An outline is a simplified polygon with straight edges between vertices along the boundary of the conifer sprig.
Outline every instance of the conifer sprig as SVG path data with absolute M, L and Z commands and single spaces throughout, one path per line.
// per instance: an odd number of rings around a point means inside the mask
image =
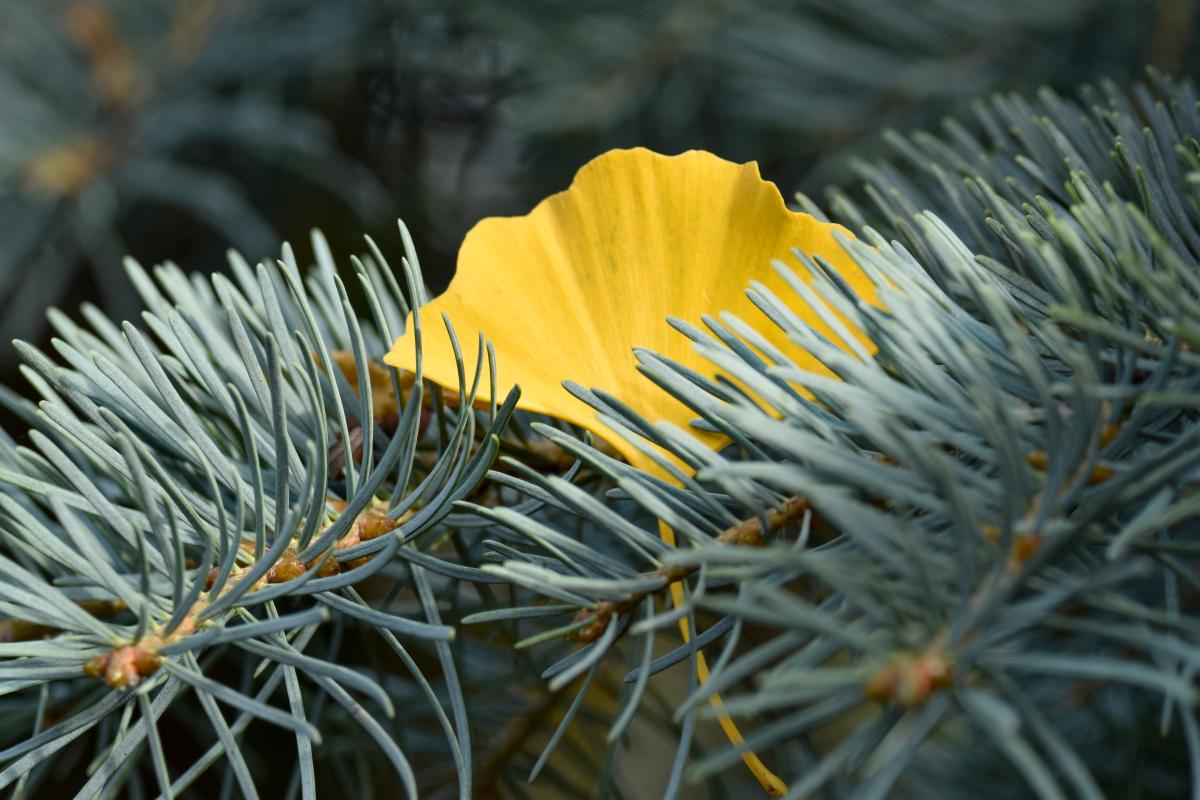
M 948 122 L 949 140 L 892 137 L 907 164 L 861 164 L 869 206 L 836 191 L 832 209 L 868 236 L 845 245 L 877 281 L 885 309 L 860 303 L 829 268 L 801 256 L 786 266 L 795 295 L 783 297 L 750 287 L 762 319 L 707 319 L 707 331 L 676 323 L 730 380 L 712 385 L 650 353 L 639 353 L 642 372 L 734 442 L 724 454 L 712 455 L 681 430 L 640 419 L 600 389 L 576 391 L 633 440 L 652 442 L 697 472 L 682 491 L 546 430 L 547 434 L 613 481 L 618 496 L 643 513 L 628 519 L 559 479 L 528 476 L 528 493 L 557 501 L 540 517 L 481 510 L 526 543 L 497 549 L 496 572 L 546 599 L 509 613 L 576 612 L 573 623 L 531 635 L 530 641 L 567 636 L 583 642 L 545 675 L 556 684 L 592 669 L 610 652 L 637 652 L 639 664 L 626 678 L 640 691 L 652 674 L 689 660 L 692 691 L 676 710 L 685 751 L 692 718 L 720 691 L 726 711 L 756 723 L 744 744 L 699 760 L 689 774 L 700 779 L 735 764 L 742 750 L 767 748 L 790 769 L 790 797 L 850 784 L 865 797 L 971 791 L 971 773 L 1015 770 L 1038 796 L 1104 796 L 1140 768 L 1120 749 L 1152 736 L 1165 761 L 1186 752 L 1192 776 L 1200 775 L 1193 663 L 1200 655 L 1186 609 L 1199 574 L 1192 562 L 1196 423 L 1195 306 L 1200 213 L 1195 196 L 1198 109 L 1191 88 L 1156 77 L 1157 93 L 1083 92 L 1089 110 L 1046 93 L 1036 106 L 1009 97 L 979 108 L 982 135 Z M 756 548 L 729 546 L 717 534 L 742 516 L 769 515 L 788 497 L 804 498 L 806 515 Z M 845 352 L 789 311 L 803 303 L 866 331 L 879 352 Z M 757 332 L 778 325 L 841 380 L 799 371 Z M 654 659 L 650 637 L 681 614 L 707 619 L 695 641 Z M 677 575 L 688 583 L 690 604 L 679 612 L 653 605 L 654 592 Z M 1145 765 L 1138 776 L 1164 797 L 1195 781 Z M 669 552 L 653 545 L 655 518 L 675 529 L 683 547 Z M 711 649 L 712 675 L 701 683 L 690 655 L 696 646 Z M 1162 727 L 1130 715 L 1156 701 Z M 895 243 L 863 226 L 875 220 L 899 239 Z M 1120 736 L 1096 739 L 1107 724 L 1124 726 Z
M 387 675 L 372 676 L 347 666 L 336 647 L 320 657 L 304 652 L 312 642 L 337 641 L 346 625 L 375 629 L 411 672 L 420 700 L 441 715 L 459 784 L 470 786 L 470 741 L 449 645 L 455 630 L 441 621 L 428 576 L 417 562 L 392 580 L 416 593 L 417 603 L 399 614 L 391 600 L 357 586 L 393 563 L 395 554 L 433 529 L 477 484 L 494 457 L 512 403 L 491 410 L 478 433 L 476 414 L 438 406 L 444 427 L 431 431 L 431 404 L 418 374 L 403 376 L 378 362 L 410 307 L 382 256 L 354 261 L 349 274 L 364 302 L 353 306 L 322 237 L 313 236 L 319 266 L 304 277 L 287 247 L 277 265 L 253 267 L 231 255 L 233 278 L 191 279 L 169 264 L 149 273 L 130 261 L 129 271 L 147 306 L 140 325 L 116 326 L 95 309 L 84 309 L 85 325 L 54 313 L 56 358 L 19 343 L 39 404 L 8 398 L 32 426 L 27 438 L 5 441 L 0 475 L 4 549 L 0 608 L 7 619 L 2 676 L 10 730 L 0 784 L 32 786 L 52 773 L 89 767 L 80 796 L 114 790 L 131 779 L 130 757 L 148 747 L 158 792 L 167 797 L 183 791 L 222 756 L 242 794 L 260 792 L 241 751 L 241 733 L 252 719 L 279 725 L 296 735 L 295 784 L 305 798 L 316 796 L 315 746 L 333 713 L 320 695 L 342 707 L 390 765 L 409 797 L 418 794 L 414 768 L 384 721 L 396 715 Z M 201 712 L 213 729 L 203 756 L 180 775 L 164 762 L 161 726 Z M 438 695 L 402 641 L 428 642 L 439 657 Z M 46 762 L 85 734 L 101 754 L 93 764 Z M 403 274 L 411 287 L 420 284 L 410 243 Z M 469 410 L 475 389 L 465 383 L 458 388 Z
M 174 797 L 219 763 L 246 796 L 282 790 L 312 798 L 323 781 L 386 767 L 408 794 L 514 788 L 517 767 L 575 796 L 580 768 L 602 786 L 620 784 L 621 750 L 639 719 L 661 725 L 677 742 L 666 794 L 697 780 L 717 782 L 751 749 L 789 779 L 789 796 L 1106 796 L 1136 783 L 1150 794 L 1175 797 L 1200 782 L 1200 729 L 1195 714 L 1200 631 L 1194 623 L 1197 397 L 1200 123 L 1193 89 L 1155 78 L 1156 89 L 1083 94 L 1086 107 L 1047 94 L 1034 104 L 1005 97 L 979 109 L 977 132 L 949 123 L 946 137 L 893 138 L 909 163 L 861 165 L 865 190 L 832 194 L 831 212 L 862 235 L 844 243 L 880 292 L 880 308 L 860 301 L 826 264 L 799 254 L 778 269 L 789 291 L 748 290 L 761 315 L 672 322 L 724 377 L 713 381 L 646 350 L 636 354 L 649 391 L 669 391 L 732 443 L 718 454 L 680 427 L 649 423 L 601 387 L 570 387 L 673 479 L 643 472 L 560 426 L 476 396 L 498 397 L 492 355 L 483 342 L 457 348 L 458 384 L 446 393 L 379 364 L 423 290 L 410 241 L 398 280 L 376 247 L 340 274 L 319 236 L 316 268 L 304 275 L 288 248 L 276 266 L 231 260 L 232 278 L 192 279 L 173 267 L 129 269 L 147 310 L 138 324 L 120 326 L 88 307 L 81 323 L 55 311 L 53 355 L 19 344 L 38 404 L 3 395 L 31 431 L 0 446 L 1 784 L 32 794 L 42 781 L 75 779 L 81 796 L 126 790 Z M 246 729 L 283 730 L 295 748 L 262 785 L 252 773 Z M 701 754 L 697 726 L 726 713 L 738 719 L 746 741 Z M 182 767 L 168 735 L 181 717 L 207 721 L 198 755 Z M 774 325 L 837 377 L 801 371 L 760 333 Z M 607 731 L 603 756 L 572 739 L 580 726 Z M 792 311 L 815 307 L 833 335 L 819 333 Z M 685 696 L 669 704 L 660 688 L 674 679 Z M 672 585 L 685 591 L 678 609 L 663 601 Z M 682 644 L 675 633 L 682 617 L 696 636 Z M 676 532 L 676 548 L 659 538 L 660 521 Z

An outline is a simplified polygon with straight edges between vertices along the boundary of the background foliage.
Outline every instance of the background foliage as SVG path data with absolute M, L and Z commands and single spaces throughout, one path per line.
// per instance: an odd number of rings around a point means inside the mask
M 189 268 L 211 268 L 230 245 L 254 259 L 270 255 L 280 238 L 299 242 L 319 222 L 338 250 L 351 250 L 360 231 L 383 234 L 397 215 L 408 221 L 435 288 L 448 279 L 462 234 L 482 215 L 523 212 L 544 195 L 564 187 L 579 164 L 607 148 L 643 145 L 666 152 L 698 147 L 735 160 L 759 160 L 768 179 L 810 192 L 844 179 L 849 155 L 879 153 L 881 127 L 927 125 L 945 112 L 998 89 L 1032 89 L 1044 84 L 1067 92 L 1085 79 L 1133 76 L 1147 63 L 1186 75 L 1194 66 L 1195 13 L 1191 0 L 1073 0 L 1057 3 L 922 0 L 905 4 L 800 0 L 574 4 L 524 2 L 517 8 L 468 0 L 445 3 L 422 0 L 205 0 L 197 1 L 55 0 L 42 3 L 8 3 L 0 11 L 0 97 L 9 116 L 0 143 L 0 216 L 9 232 L 0 248 L 4 337 L 39 335 L 45 305 L 97 298 L 119 317 L 134 313 L 129 285 L 115 265 L 128 253 L 150 264 L 170 258 Z

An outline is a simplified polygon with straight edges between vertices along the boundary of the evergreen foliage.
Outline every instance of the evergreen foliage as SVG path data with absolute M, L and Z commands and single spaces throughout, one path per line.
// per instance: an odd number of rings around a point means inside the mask
M 434 530 L 481 481 L 513 403 L 491 409 L 479 435 L 476 416 L 428 403 L 418 374 L 404 381 L 367 359 L 387 350 L 409 307 L 385 261 L 355 261 L 353 280 L 364 299 L 356 311 L 319 235 L 320 266 L 304 281 L 288 249 L 276 269 L 231 257 L 232 281 L 218 274 L 204 283 L 167 264 L 150 276 L 133 262 L 128 267 L 146 305 L 142 328 L 116 326 L 95 309 L 85 308 L 86 328 L 55 312 L 57 362 L 25 344 L 26 375 L 43 399 L 35 406 L 13 399 L 33 428 L 21 443 L 5 439 L 3 584 L 5 731 L 25 731 L 4 750 L 0 785 L 80 777 L 80 797 L 141 785 L 133 753 L 146 750 L 163 794 L 179 793 L 223 755 L 239 791 L 254 797 L 256 783 L 236 741 L 251 720 L 267 720 L 295 733 L 297 754 L 273 779 L 295 778 L 307 797 L 315 790 L 313 751 L 323 729 L 358 724 L 358 738 L 377 741 L 376 762 L 390 763 L 408 794 L 417 794 L 414 770 L 387 726 L 401 697 L 431 704 L 464 785 L 469 785 L 470 748 L 462 698 L 448 644 L 455 632 L 443 622 L 418 550 L 408 559 L 393 559 L 404 543 Z M 374 631 L 414 683 L 397 692 L 393 675 L 351 670 L 339 644 L 352 621 Z M 160 725 L 184 725 L 191 717 L 208 721 L 212 736 L 187 736 L 200 755 L 189 768 L 167 772 Z M 443 674 L 437 696 L 400 639 L 430 641 Z M 395 572 L 411 594 L 394 592 L 368 603 L 354 587 L 380 571 Z M 89 733 L 91 748 L 62 749 Z M 287 699 L 286 711 L 268 704 L 274 693 Z M 229 721 L 218 701 L 238 714 Z M 169 756 L 181 751 L 174 733 Z M 470 403 L 473 386 L 459 392 Z
M 709 614 L 698 641 L 712 647 L 716 665 L 702 684 L 692 663 L 691 694 L 676 708 L 685 746 L 693 717 L 711 715 L 703 701 L 721 690 L 727 710 L 758 723 L 749 746 L 778 748 L 768 762 L 788 765 L 794 796 L 826 789 L 831 796 L 1109 796 L 1137 789 L 1153 796 L 1180 797 L 1196 785 L 1200 756 L 1193 674 L 1196 632 L 1186 608 L 1196 585 L 1194 508 L 1197 296 L 1197 104 L 1192 89 L 1155 78 L 1159 90 L 1083 92 L 1083 106 L 1046 93 L 1037 103 L 1006 97 L 978 108 L 980 134 L 950 121 L 947 138 L 891 136 L 904 164 L 859 164 L 869 211 L 835 190 L 831 208 L 868 237 L 848 246 L 877 277 L 887 311 L 864 306 L 807 258 L 777 269 L 811 271 L 816 291 L 795 280 L 796 297 L 779 299 L 752 287 L 765 320 L 706 319 L 707 331 L 676 323 L 714 364 L 751 391 L 698 380 L 649 353 L 640 355 L 642 372 L 736 442 L 720 457 L 692 444 L 686 433 L 636 420 L 600 390 L 577 390 L 607 418 L 664 448 L 698 472 L 683 492 L 546 431 L 615 483 L 615 492 L 642 507 L 650 524 L 632 527 L 558 480 L 530 476 L 530 488 L 605 537 L 569 549 L 534 519 L 478 508 L 525 539 L 521 559 L 486 568 L 580 613 L 587 644 L 563 660 L 574 671 L 587 670 L 623 637 L 641 657 L 627 702 L 635 706 L 645 676 L 690 659 L 687 645 L 657 658 L 641 642 L 682 615 Z M 801 324 L 786 309 L 797 302 L 821 304 L 867 332 L 880 351 L 851 357 Z M 780 325 L 841 378 L 839 382 L 798 371 L 754 333 L 763 324 Z M 682 573 L 690 579 L 691 605 L 675 613 L 647 601 Z M 670 523 L 687 546 L 669 553 L 653 545 L 653 517 Z M 691 774 L 703 777 L 737 762 L 736 748 L 697 761 Z M 763 546 L 739 547 L 755 517 L 769 534 Z M 895 242 L 862 226 L 877 219 Z M 1015 769 L 1026 785 L 1004 779 Z
M 147 247 L 146 219 L 193 221 L 212 230 L 218 241 L 232 243 L 257 258 L 269 254 L 278 240 L 259 195 L 250 199 L 247 173 L 297 177 L 300 186 L 321 188 L 357 206 L 362 215 L 378 214 L 383 205 L 380 187 L 336 149 L 328 123 L 316 113 L 300 108 L 286 92 L 312 78 L 344 72 L 358 54 L 348 46 L 378 12 L 371 0 L 350 0 L 344 3 L 206 0 L 181 3 L 162 0 L 49 0 L 5 3 L 0 8 L 0 98 L 6 113 L 0 136 L 0 221 L 8 233 L 0 244 L 0 284 L 5 338 L 40 334 L 45 307 L 60 301 L 85 263 L 94 269 L 91 279 L 109 311 L 131 315 L 137 308 L 122 300 L 128 288 L 115 268 L 130 244 Z M 136 207 L 140 226 L 129 221 Z
M 743 2 L 527 3 L 514 6 L 474 0 L 195 0 L 48 0 L 0 7 L 0 101 L 8 112 L 0 141 L 0 219 L 11 233 L 0 243 L 1 335 L 35 338 L 42 333 L 43 308 L 87 292 L 118 318 L 137 313 L 122 275 L 112 267 L 125 254 L 205 258 L 232 245 L 253 259 L 269 255 L 280 235 L 320 220 L 336 242 L 343 227 L 374 230 L 397 203 L 423 250 L 432 284 L 443 284 L 464 231 L 483 214 L 520 210 L 563 184 L 578 165 L 605 148 L 641 144 L 667 152 L 696 146 L 736 160 L 759 160 L 771 180 L 812 190 L 843 177 L 843 154 L 873 150 L 879 125 L 919 126 L 984 91 L 1028 89 L 1049 78 L 1060 90 L 1104 74 L 1127 74 L 1147 61 L 1170 70 L 1194 69 L 1195 14 L 1180 0 L 1063 0 L 1057 3 L 921 0 L 903 4 L 793 0 Z M 382 193 L 380 177 L 397 192 Z
M 950 3 L 922 0 L 899 5 L 856 0 L 770 0 L 766 2 L 636 3 L 589 3 L 569 8 L 548 0 L 526 5 L 519 15 L 490 4 L 467 5 L 468 30 L 479 31 L 481 40 L 509 46 L 511 79 L 518 87 L 504 102 L 504 113 L 520 130 L 560 136 L 565 131 L 605 137 L 635 127 L 650 146 L 698 144 L 705 125 L 719 133 L 731 155 L 752 158 L 755 153 L 778 152 L 772 137 L 787 136 L 798 142 L 832 136 L 852 142 L 891 109 L 918 116 L 993 88 L 1019 85 L 1033 75 L 1053 75 L 1070 83 L 1094 73 L 1098 65 L 1132 71 L 1144 57 L 1155 26 L 1170 10 L 1168 4 L 1097 0 L 1070 0 L 1050 6 L 1025 0 L 1001 4 L 985 0 Z M 1151 57 L 1178 58 L 1181 54 L 1160 52 Z M 1085 41 L 1104 43 L 1100 47 L 1084 48 Z M 951 71 L 955 80 L 936 79 Z
M 317 266 L 304 277 L 287 247 L 277 267 L 231 259 L 232 278 L 192 279 L 176 268 L 129 269 L 146 307 L 140 326 L 119 325 L 89 307 L 81 324 L 52 312 L 55 356 L 20 346 L 39 404 L 5 394 L 31 432 L 0 447 L 0 611 L 7 619 L 0 651 L 0 783 L 30 795 L 51 781 L 94 793 L 174 796 L 221 763 L 225 790 L 267 794 L 384 786 L 462 797 L 487 789 L 523 793 L 517 772 L 543 776 L 562 797 L 628 790 L 621 747 L 637 718 L 668 722 L 677 745 L 665 794 L 695 782 L 738 781 L 741 750 L 753 749 L 803 797 L 1029 797 L 1182 796 L 1200 786 L 1196 598 L 1197 351 L 1200 347 L 1200 113 L 1192 87 L 1155 77 L 1155 89 L 1084 91 L 1082 100 L 1001 98 L 978 107 L 975 126 L 948 122 L 945 135 L 892 136 L 898 160 L 857 165 L 865 189 L 831 194 L 830 212 L 861 235 L 846 245 L 878 284 L 885 308 L 862 305 L 820 264 L 802 256 L 774 267 L 795 278 L 789 297 L 749 288 L 762 317 L 673 322 L 729 380 L 707 380 L 642 351 L 647 391 L 670 391 L 734 444 L 715 454 L 680 429 L 640 420 L 600 387 L 572 387 L 632 441 L 658 444 L 677 486 L 636 470 L 557 423 L 514 411 L 517 396 L 476 409 L 476 388 L 496 374 L 484 343 L 465 343 L 458 391 L 443 392 L 378 364 L 423 289 L 408 239 L 399 282 L 377 248 L 339 274 L 319 236 Z M 804 302 L 863 328 L 879 350 L 844 350 L 803 325 L 788 309 Z M 697 747 L 714 692 L 748 733 L 744 746 Z M 779 325 L 841 380 L 800 372 L 756 332 Z M 242 733 L 250 725 L 284 730 L 291 747 L 267 753 Z M 684 585 L 688 602 L 676 609 L 665 600 L 671 582 Z M 660 541 L 658 519 L 676 531 L 677 549 Z M 706 650 L 712 674 L 698 675 L 697 649 Z M 700 635 L 680 644 L 680 617 Z M 586 725 L 589 753 L 571 737 Z

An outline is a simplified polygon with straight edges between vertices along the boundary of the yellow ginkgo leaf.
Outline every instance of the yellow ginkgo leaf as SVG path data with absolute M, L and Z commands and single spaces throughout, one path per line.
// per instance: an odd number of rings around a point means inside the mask
M 696 413 L 648 381 L 635 369 L 634 347 L 644 347 L 707 376 L 714 367 L 694 350 L 692 341 L 666 324 L 669 316 L 697 324 L 703 315 L 727 311 L 750 321 L 761 317 L 745 293 L 752 279 L 785 298 L 795 296 L 771 265 L 773 259 L 786 259 L 793 248 L 825 258 L 860 297 L 876 303 L 873 285 L 834 237 L 847 230 L 787 209 L 776 187 L 761 178 L 756 164 L 734 164 L 709 153 L 694 151 L 671 157 L 640 149 L 610 151 L 582 167 L 568 190 L 547 198 L 525 217 L 484 219 L 469 232 L 460 250 L 456 275 L 444 293 L 421 309 L 425 377 L 451 389 L 458 385 L 458 370 L 449 338 L 438 332 L 444 314 L 463 343 L 482 335 L 495 345 L 498 386 L 520 385 L 522 408 L 564 419 L 596 433 L 636 466 L 666 477 L 651 459 L 598 421 L 594 410 L 562 388 L 564 379 L 605 390 L 651 422 L 667 421 L 686 427 Z M 761 324 L 758 330 L 800 367 L 825 372 L 817 359 L 797 349 L 775 325 Z M 396 368 L 415 369 L 412 320 L 384 361 Z M 769 794 L 782 797 L 787 787 L 750 751 L 743 758 Z M 793 311 L 837 342 L 841 341 L 812 310 L 793 305 Z M 719 720 L 731 742 L 740 744 L 742 736 L 714 695 Z M 717 434 L 694 430 L 697 437 L 716 449 L 725 443 Z M 670 592 L 677 606 L 683 602 L 683 586 L 673 583 Z M 700 681 L 708 679 L 702 653 L 696 665 Z M 660 523 L 663 539 L 674 545 L 673 531 Z M 685 619 L 679 624 L 685 641 L 692 635 Z
M 711 374 L 713 367 L 693 350 L 692 342 L 665 322 L 671 316 L 698 324 L 702 315 L 727 311 L 749 321 L 762 318 L 745 294 L 750 280 L 757 280 L 782 297 L 795 296 L 771 266 L 772 259 L 787 259 L 792 248 L 824 257 L 861 296 L 874 297 L 874 287 L 833 236 L 845 229 L 787 209 L 776 187 L 760 177 L 756 163 L 736 164 L 699 150 L 670 157 L 639 148 L 606 152 L 581 168 L 567 191 L 548 197 L 525 217 L 484 219 L 469 232 L 460 249 L 456 274 L 446 291 L 419 311 L 424 329 L 424 376 L 441 386 L 456 387 L 458 375 L 449 338 L 440 332 L 445 313 L 462 342 L 472 343 L 480 331 L 494 344 L 498 369 L 497 386 L 520 385 L 520 407 L 570 421 L 601 436 L 632 463 L 649 469 L 646 456 L 598 422 L 594 410 L 562 388 L 563 380 L 605 389 L 651 422 L 669 421 L 686 427 L 696 414 L 636 372 L 633 347 L 644 347 L 702 373 Z M 762 334 L 803 368 L 822 369 L 814 358 L 798 350 L 776 326 L 757 325 Z M 414 365 L 411 325 L 384 360 L 392 366 L 412 370 Z M 830 333 L 813 312 L 795 308 L 805 320 Z M 714 447 L 724 443 L 717 435 L 696 431 L 696 435 Z

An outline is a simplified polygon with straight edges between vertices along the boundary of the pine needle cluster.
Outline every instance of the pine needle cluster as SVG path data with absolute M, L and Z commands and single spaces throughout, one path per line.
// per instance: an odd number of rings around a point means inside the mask
M 77 796 L 176 796 L 195 786 L 248 796 L 401 789 L 412 797 L 524 792 L 525 776 L 547 781 L 560 796 L 630 795 L 638 776 L 624 769 L 643 722 L 668 733 L 675 748 L 664 793 L 739 785 L 741 756 L 752 750 L 788 782 L 788 797 L 1028 797 L 1184 796 L 1200 784 L 1196 532 L 1200 380 L 1200 114 L 1193 88 L 1154 76 L 1152 88 L 1085 90 L 1078 99 L 998 97 L 940 135 L 891 136 L 895 160 L 857 165 L 864 188 L 830 193 L 828 212 L 860 234 L 844 244 L 876 283 L 883 306 L 864 305 L 819 258 L 776 264 L 793 289 L 786 297 L 747 287 L 762 315 L 677 325 L 726 379 L 710 380 L 650 353 L 639 356 L 647 391 L 669 391 L 732 443 L 714 453 L 682 429 L 642 419 L 601 387 L 572 386 L 612 427 L 660 456 L 671 483 L 636 469 L 559 423 L 517 411 L 517 390 L 498 403 L 494 357 L 484 342 L 461 342 L 459 386 L 444 391 L 380 362 L 424 290 L 410 240 L 395 270 L 375 245 L 339 270 L 319 235 L 316 267 L 302 272 L 288 248 L 274 266 L 231 258 L 231 278 L 128 266 L 146 309 L 136 325 L 84 308 L 81 322 L 54 312 L 52 353 L 19 345 L 38 403 L 4 394 L 30 431 L 0 446 L 1 784 L 29 797 L 48 785 L 77 787 Z M 833 329 L 854 324 L 878 349 L 843 351 L 791 311 L 811 305 Z M 837 377 L 801 371 L 759 333 L 777 325 Z M 714 747 L 699 734 L 724 713 L 739 721 L 746 740 Z M 676 548 L 658 538 L 659 520 L 677 532 Z M 683 587 L 683 605 L 666 602 L 672 586 Z M 679 620 L 698 634 L 680 643 Z

